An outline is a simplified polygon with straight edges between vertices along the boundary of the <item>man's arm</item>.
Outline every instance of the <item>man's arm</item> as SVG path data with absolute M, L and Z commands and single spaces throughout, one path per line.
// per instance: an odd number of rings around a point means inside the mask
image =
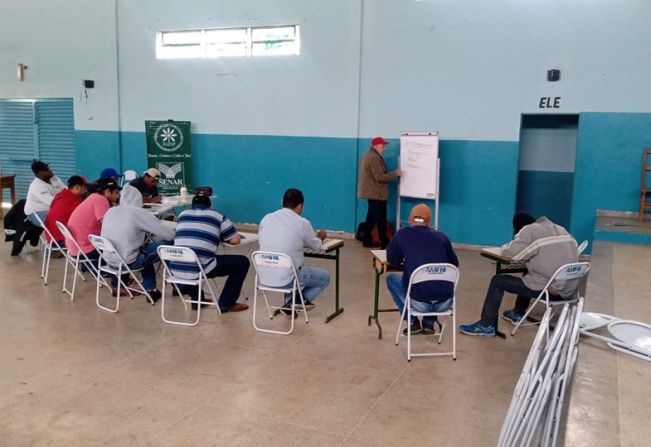
M 387 262 L 392 265 L 401 265 L 404 260 L 404 254 L 400 245 L 399 240 L 400 238 L 397 232 L 392 239 L 387 247 L 386 252 L 387 258 Z
M 143 203 L 161 203 L 162 201 L 162 200 L 161 196 L 157 195 L 156 196 L 148 197 L 147 198 L 143 197 Z
M 376 182 L 385 183 L 389 182 L 396 178 L 400 175 L 400 171 L 398 170 L 390 172 L 384 172 L 384 167 L 380 159 L 376 157 L 371 159 L 370 167 L 372 175 Z
M 529 247 L 533 241 L 533 236 L 531 230 L 527 225 L 518 232 L 513 240 L 501 247 L 502 251 L 501 252 L 503 256 L 520 260 L 527 260 L 531 258 L 534 253 L 527 253 L 522 256 L 517 256 Z
M 317 235 L 309 221 L 307 219 L 303 219 L 302 237 L 304 245 L 308 247 L 313 249 L 317 249 L 321 248 L 322 244 L 322 240 L 325 239 L 325 231 L 321 230 L 319 231 L 320 236 Z

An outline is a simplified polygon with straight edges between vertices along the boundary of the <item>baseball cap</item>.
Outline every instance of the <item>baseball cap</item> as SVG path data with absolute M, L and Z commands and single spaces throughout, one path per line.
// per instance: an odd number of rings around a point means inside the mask
M 34 161 L 31 166 L 31 168 L 34 174 L 36 174 L 39 172 L 43 171 L 47 171 L 49 168 L 49 164 L 43 162 L 39 160 L 34 160 Z
M 409 218 L 409 222 L 413 225 L 414 224 L 429 224 L 431 221 L 431 212 L 429 208 L 424 204 L 418 204 L 412 208 Z
M 160 172 L 158 169 L 154 168 L 149 168 L 143 173 L 150 176 L 151 177 L 161 178 L 160 177 Z
M 101 172 L 100 177 L 101 178 L 108 178 L 112 177 L 115 178 L 119 178 L 120 174 L 113 168 L 106 168 Z
M 97 182 L 97 189 L 100 193 L 101 192 L 107 189 L 108 189 L 112 191 L 116 190 L 120 190 L 122 189 L 116 181 L 115 179 L 111 178 L 100 178 Z
M 390 143 L 381 137 L 376 137 L 372 139 L 371 145 L 374 146 L 378 144 L 388 145 Z

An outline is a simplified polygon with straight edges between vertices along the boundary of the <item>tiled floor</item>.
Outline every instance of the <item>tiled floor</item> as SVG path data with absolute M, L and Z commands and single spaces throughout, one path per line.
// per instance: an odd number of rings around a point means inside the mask
M 302 446 L 495 445 L 508 403 L 535 330 L 530 327 L 505 340 L 458 336 L 458 358 L 425 358 L 406 363 L 404 342 L 397 348 L 392 341 L 398 316 L 394 313 L 380 315 L 386 335 L 379 341 L 376 327 L 366 325 L 372 306 L 373 277 L 369 253 L 355 241 L 347 241 L 342 253 L 342 302 L 345 313 L 327 325 L 323 320 L 333 309 L 333 286 L 320 297 L 307 325 L 298 319 L 294 333 L 287 337 L 257 333 L 251 325 L 251 311 L 218 316 L 214 310 L 207 310 L 197 328 L 171 326 L 160 321 L 160 305 L 152 307 L 141 297 L 123 302 L 118 315 L 98 310 L 94 301 L 94 283 L 81 283 L 74 303 L 60 292 L 63 260 L 53 260 L 50 283 L 45 287 L 39 279 L 40 253 L 9 257 L 9 244 L 0 246 L 0 446 L 44 445 L 79 446 L 105 445 Z M 650 401 L 648 363 L 614 353 L 592 341 L 583 343 L 568 416 L 567 445 L 645 445 L 651 434 L 643 411 Z M 642 267 L 650 248 L 597 243 L 588 291 L 588 309 L 651 320 L 651 303 L 647 286 L 648 269 Z M 462 271 L 458 304 L 459 324 L 477 320 L 493 267 L 475 251 L 459 250 Z M 427 336 L 415 336 L 416 348 L 435 346 Z M 259 321 L 277 326 L 289 323 L 285 316 Z M 390 297 L 382 286 L 383 307 L 390 306 Z M 331 261 L 308 261 L 332 269 Z M 244 290 L 252 290 L 251 273 Z M 504 308 L 512 304 L 513 296 L 506 297 Z

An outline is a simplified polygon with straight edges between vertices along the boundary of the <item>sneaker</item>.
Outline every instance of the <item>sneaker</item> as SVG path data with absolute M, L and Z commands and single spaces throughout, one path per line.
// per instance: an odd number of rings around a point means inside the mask
M 160 299 L 162 295 L 160 291 L 157 289 L 151 289 L 153 290 L 148 290 L 147 292 L 151 298 L 153 302 L 154 303 L 155 303 Z
M 472 324 L 466 325 L 461 325 L 459 328 L 461 332 L 467 335 L 480 336 L 494 337 L 496 334 L 496 330 L 492 325 L 486 326 L 481 325 L 480 321 L 476 321 L 478 322 Z
M 423 333 L 430 334 L 436 334 L 435 325 L 437 324 L 437 320 L 435 319 L 432 323 L 424 321 L 422 323 L 422 327 Z
M 408 330 L 409 329 L 410 330 L 412 336 L 413 335 L 418 334 L 422 332 L 423 330 L 421 324 L 419 320 L 417 320 L 413 322 L 412 323 L 410 327 L 411 328 L 406 328 L 403 331 L 403 335 L 407 336 Z
M 306 299 L 304 299 L 305 311 L 309 311 L 315 308 L 315 304 Z M 298 298 L 297 297 L 296 307 L 298 310 L 302 310 L 302 307 L 300 303 L 300 299 Z M 288 309 L 291 308 L 291 302 L 285 302 L 283 306 Z M 287 314 L 289 315 L 289 311 Z
M 504 312 L 503 311 L 502 318 L 510 322 L 515 326 L 516 325 L 522 320 L 523 316 L 523 315 L 517 313 L 513 310 L 508 310 Z

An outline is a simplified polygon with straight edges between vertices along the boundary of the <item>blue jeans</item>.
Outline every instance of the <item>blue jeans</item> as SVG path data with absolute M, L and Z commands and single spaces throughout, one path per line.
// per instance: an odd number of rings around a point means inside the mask
M 406 293 L 402 284 L 402 275 L 395 273 L 391 273 L 386 276 L 387 287 L 395 303 L 402 315 L 406 298 Z M 425 302 L 411 299 L 411 307 L 413 311 L 420 312 L 442 312 L 447 310 L 452 304 L 452 298 L 447 299 L 447 300 L 435 302 Z M 429 325 L 433 325 L 435 318 L 434 316 L 423 316 L 423 322 Z M 412 318 L 412 323 L 416 321 L 415 317 Z M 405 320 L 407 317 L 407 313 L 405 313 Z
M 162 240 L 146 244 L 142 247 L 137 259 L 129 264 L 129 268 L 133 270 L 137 269 L 141 269 L 142 281 L 143 287 L 148 291 L 157 289 L 156 272 L 154 264 L 160 260 L 157 251 L 158 246 L 163 245 L 173 245 L 173 241 Z M 113 287 L 117 286 L 117 280 L 113 279 Z
M 302 292 L 304 300 L 311 302 L 313 302 L 322 291 L 329 285 L 330 279 L 329 273 L 325 270 L 315 267 L 303 265 L 297 272 L 299 282 L 302 286 Z M 291 295 L 286 296 L 286 303 L 290 304 Z M 291 283 L 286 286 L 291 288 Z

